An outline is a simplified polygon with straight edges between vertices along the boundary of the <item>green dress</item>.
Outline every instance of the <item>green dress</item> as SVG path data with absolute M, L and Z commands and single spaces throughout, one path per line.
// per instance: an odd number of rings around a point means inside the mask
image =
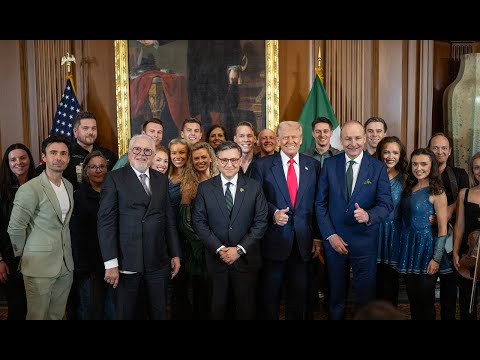
M 191 224 L 192 224 L 191 216 L 192 208 L 191 204 L 179 204 L 179 222 L 178 227 L 186 242 L 185 250 L 186 254 L 186 271 L 193 275 L 202 276 L 206 277 L 207 273 L 204 250 L 204 246 L 202 242 L 194 231 Z

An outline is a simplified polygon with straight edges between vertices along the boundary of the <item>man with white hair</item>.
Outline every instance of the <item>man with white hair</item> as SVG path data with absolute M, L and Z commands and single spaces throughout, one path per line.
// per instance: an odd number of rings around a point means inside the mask
M 165 319 L 167 290 L 169 279 L 174 277 L 180 269 L 180 257 L 181 253 L 175 218 L 170 202 L 168 190 L 168 178 L 162 173 L 149 170 L 155 154 L 155 142 L 149 135 L 135 135 L 130 141 L 128 153 L 129 165 L 107 174 L 102 188 L 98 216 L 98 235 L 103 259 L 105 263 L 105 281 L 113 285 L 116 319 L 134 319 L 139 299 L 139 289 L 143 286 L 149 319 Z

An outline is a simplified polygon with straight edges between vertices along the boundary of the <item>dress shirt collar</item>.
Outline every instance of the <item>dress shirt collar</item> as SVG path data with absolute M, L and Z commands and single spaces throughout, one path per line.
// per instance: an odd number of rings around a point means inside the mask
M 362 151 L 359 156 L 358 156 L 354 159 L 350 159 L 346 153 L 345 154 L 346 163 L 348 166 L 348 162 L 351 160 L 354 160 L 356 164 L 361 164 L 364 154 L 364 152 Z
M 140 179 L 140 176 L 142 173 L 138 171 L 134 168 L 132 166 L 132 168 L 134 171 L 138 179 L 139 177 Z M 145 174 L 146 174 L 148 179 L 150 179 L 149 170 L 149 168 L 147 168 L 146 172 L 145 170 Z
M 289 163 L 290 157 L 287 155 L 282 151 L 280 151 L 281 159 L 282 159 L 282 163 L 285 167 L 286 164 L 288 167 Z M 299 154 L 297 151 L 297 153 L 293 158 L 295 162 L 295 164 L 299 165 Z
M 223 187 L 226 188 L 226 184 L 229 182 L 234 186 L 236 187 L 238 180 L 238 172 L 231 180 L 227 180 L 223 175 L 224 174 L 220 174 L 221 179 Z

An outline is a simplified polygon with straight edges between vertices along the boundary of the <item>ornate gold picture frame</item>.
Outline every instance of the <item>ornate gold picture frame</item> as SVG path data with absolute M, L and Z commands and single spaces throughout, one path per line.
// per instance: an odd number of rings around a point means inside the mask
M 124 40 L 115 40 L 115 71 L 116 89 L 118 142 L 119 154 L 125 153 L 128 148 L 128 142 L 132 134 L 132 127 L 138 133 L 137 124 L 132 126 L 132 103 L 136 110 L 140 108 L 137 99 L 132 98 L 131 90 L 133 79 L 143 75 L 143 70 L 139 68 L 147 63 L 142 49 L 131 49 L 134 41 Z M 265 69 L 256 69 L 259 78 L 252 80 L 247 78 L 251 83 L 260 84 L 256 102 L 266 103 L 262 115 L 263 123 L 257 122 L 258 127 L 266 127 L 275 131 L 279 121 L 279 91 L 278 68 L 278 40 L 264 40 L 265 62 Z M 248 56 L 244 56 L 239 64 L 234 64 L 223 70 L 230 83 L 236 82 L 242 86 L 241 71 L 248 67 Z M 158 73 L 166 83 L 172 76 L 169 69 L 158 69 Z M 139 40 L 139 44 L 146 44 L 156 46 L 163 40 Z M 183 78 L 175 79 L 180 83 L 187 84 L 185 78 L 193 72 L 190 68 Z M 183 67 L 188 67 L 187 60 L 182 60 Z M 184 97 L 192 100 L 192 93 Z M 137 83 L 132 88 L 137 89 Z M 247 112 L 252 110 L 240 110 Z M 175 61 L 175 56 L 174 58 L 169 61 Z M 248 44 L 249 40 L 244 40 Z M 188 86 L 182 85 L 187 88 L 188 93 Z M 257 110 L 257 119 L 259 110 Z

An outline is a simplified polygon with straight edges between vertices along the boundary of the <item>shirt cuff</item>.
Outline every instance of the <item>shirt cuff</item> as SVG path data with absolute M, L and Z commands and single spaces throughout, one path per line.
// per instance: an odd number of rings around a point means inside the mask
M 240 245 L 237 245 L 237 247 L 241 248 L 244 254 L 248 254 L 247 253 L 244 247 Z
M 104 262 L 104 266 L 106 270 L 113 268 L 118 267 L 118 260 L 119 259 L 115 258 L 108 261 Z
M 337 234 L 333 234 L 329 236 L 325 239 L 327 240 L 331 240 L 329 239 L 335 235 Z
M 226 247 L 223 245 L 221 246 L 216 250 L 216 254 L 218 254 L 221 249 Z

